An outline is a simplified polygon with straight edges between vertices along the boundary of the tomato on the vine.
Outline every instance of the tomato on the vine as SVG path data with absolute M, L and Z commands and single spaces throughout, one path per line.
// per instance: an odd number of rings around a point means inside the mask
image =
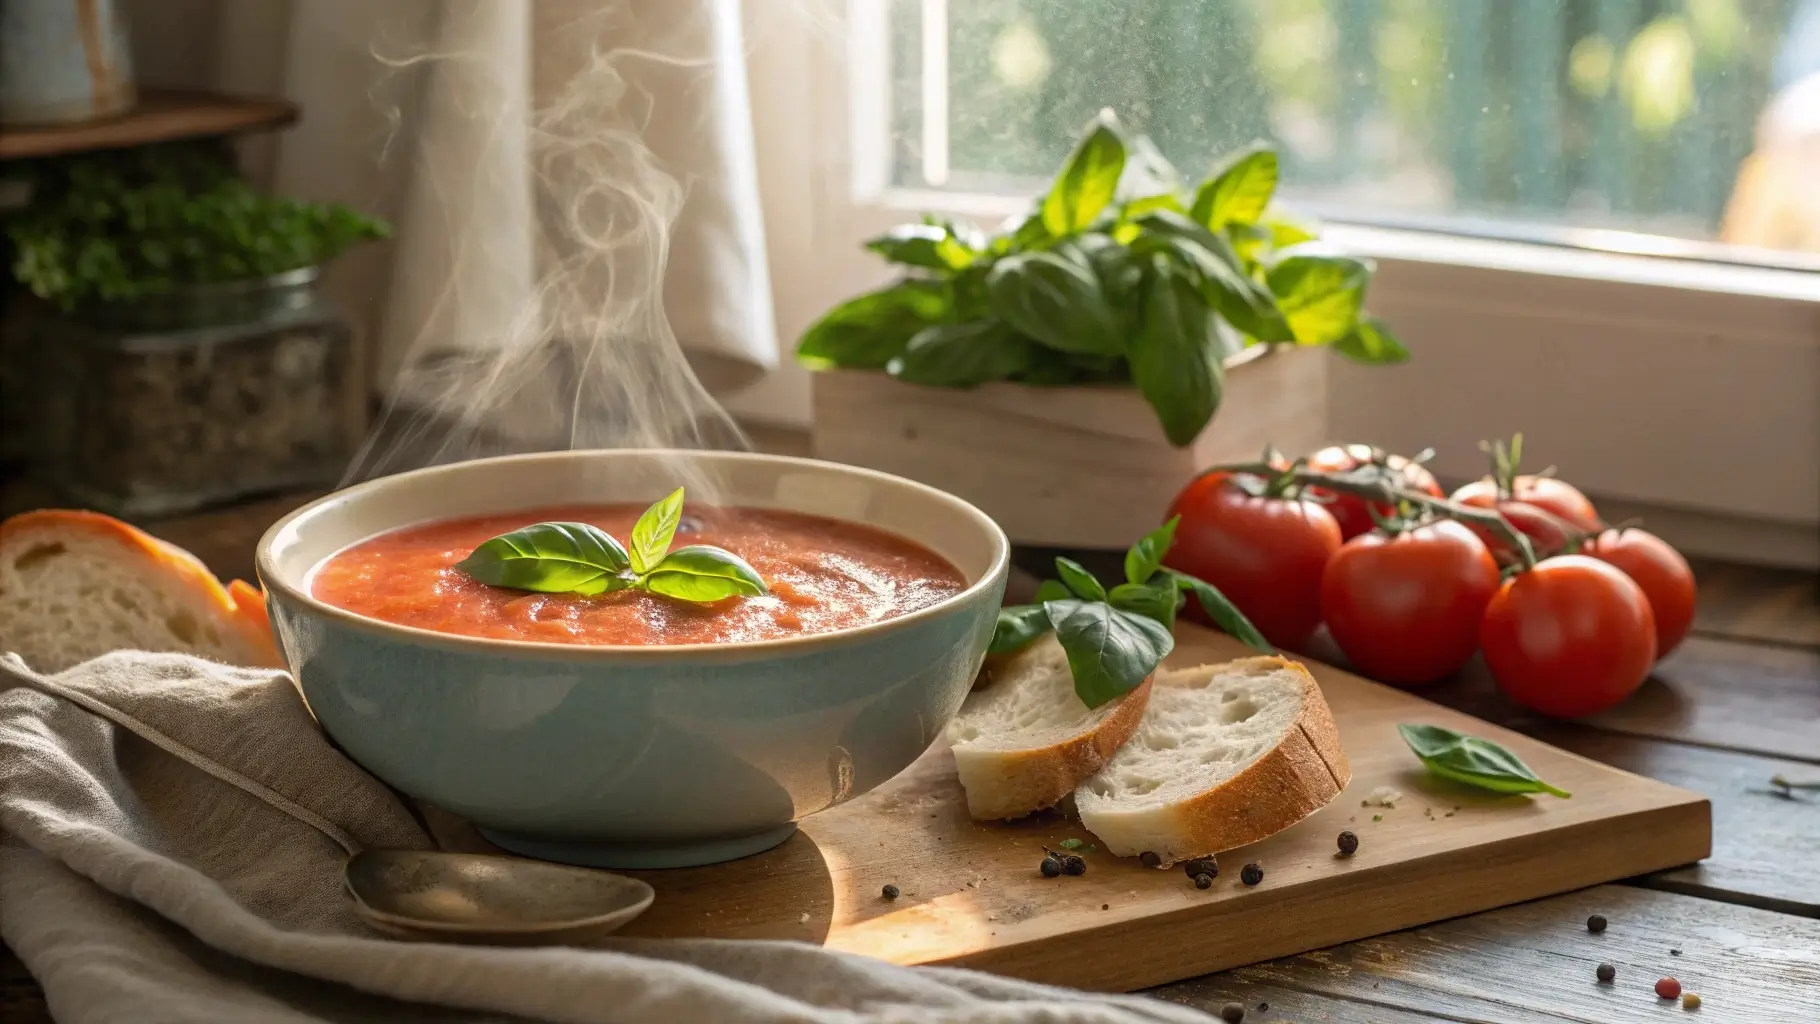
M 1581 549 L 1583 553 L 1616 566 L 1637 583 L 1645 595 L 1651 608 L 1656 628 L 1656 659 L 1664 657 L 1684 639 L 1691 627 L 1695 615 L 1696 585 L 1694 575 L 1687 561 L 1668 543 L 1640 529 L 1625 528 L 1606 531 L 1588 541 Z
M 1527 504 L 1559 519 L 1567 526 L 1580 531 L 1592 531 L 1600 528 L 1601 522 L 1592 502 L 1574 486 L 1550 476 L 1517 476 L 1506 493 L 1491 476 L 1462 486 L 1453 493 L 1452 500 L 1467 505 L 1488 508 L 1501 508 L 1505 504 L 1513 502 Z
M 1506 581 L 1486 608 L 1479 643 L 1496 683 L 1516 704 L 1555 717 L 1579 717 L 1602 711 L 1624 700 L 1642 684 L 1655 660 L 1656 630 L 1650 603 L 1637 583 L 1611 564 L 1578 554 L 1548 559 Z
M 1215 472 L 1195 478 L 1173 501 L 1166 515 L 1182 517 L 1163 564 L 1216 586 L 1275 645 L 1293 649 L 1304 643 L 1321 622 L 1320 584 L 1327 561 L 1342 544 L 1340 530 L 1331 513 L 1311 499 L 1265 495 L 1266 482 L 1254 476 Z M 1205 623 L 1197 604 L 1190 601 L 1184 613 Z
M 1470 529 L 1458 522 L 1442 519 L 1393 536 L 1376 530 L 1348 541 L 1328 562 L 1321 584 L 1321 612 L 1335 641 L 1357 670 L 1381 682 L 1407 686 L 1429 684 L 1457 672 L 1473 656 L 1487 605 L 1500 586 L 1499 570 L 1486 547 Z
M 1340 527 L 1343 539 L 1348 540 L 1371 531 L 1376 524 L 1371 513 L 1372 504 L 1361 496 L 1311 487 L 1307 493 L 1324 502 Z M 1308 456 L 1305 463 L 1311 469 L 1323 472 L 1346 472 L 1373 461 L 1373 448 L 1363 444 L 1329 446 Z M 1385 461 L 1389 469 L 1400 474 L 1406 488 L 1437 497 L 1443 497 L 1445 493 L 1433 476 L 1424 466 L 1400 455 L 1390 454 Z M 1375 507 L 1380 516 L 1389 517 L 1396 511 L 1392 506 L 1380 504 Z

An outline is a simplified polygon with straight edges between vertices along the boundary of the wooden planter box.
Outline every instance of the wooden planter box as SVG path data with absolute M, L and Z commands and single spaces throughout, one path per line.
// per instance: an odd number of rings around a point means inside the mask
M 1034 546 L 1123 549 L 1160 523 L 1171 500 L 1195 473 L 1211 465 L 1258 458 L 1268 443 L 1294 454 L 1326 444 L 1327 350 L 1279 346 L 1248 350 L 1227 363 L 1223 401 L 1212 423 L 1191 446 L 1176 449 L 1167 442 L 1153 412 L 1134 388 L 1117 386 L 1041 387 L 998 382 L 967 391 L 904 384 L 880 372 L 846 370 L 812 374 L 813 448 L 817 458 L 880 470 L 928 484 L 970 501 L 993 517 L 1015 543 Z

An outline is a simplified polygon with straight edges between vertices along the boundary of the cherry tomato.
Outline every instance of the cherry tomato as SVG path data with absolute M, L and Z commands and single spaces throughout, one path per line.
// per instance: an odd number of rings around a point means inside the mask
M 1309 493 L 1322 500 L 1341 528 L 1343 539 L 1348 540 L 1374 530 L 1375 523 L 1369 510 L 1371 503 L 1356 495 L 1329 492 L 1319 488 L 1309 488 Z M 1333 445 L 1307 457 L 1308 468 L 1326 472 L 1345 472 L 1371 461 L 1372 449 L 1367 444 Z M 1402 456 L 1392 454 L 1386 460 L 1390 468 L 1400 472 L 1409 488 L 1438 497 L 1445 494 L 1433 476 L 1425 467 Z M 1395 510 L 1389 505 L 1377 505 L 1377 512 L 1383 516 L 1391 516 Z
M 1172 502 L 1168 515 L 1181 517 L 1164 565 L 1204 580 L 1220 589 L 1273 645 L 1294 649 L 1304 643 L 1320 623 L 1320 583 L 1325 564 L 1342 543 L 1339 527 L 1328 510 L 1311 500 L 1252 496 L 1245 488 L 1262 486 L 1256 478 L 1214 472 L 1194 479 Z M 1190 600 L 1185 613 L 1205 623 L 1198 605 Z
M 1500 572 L 1486 547 L 1473 532 L 1459 522 L 1443 520 L 1392 537 L 1376 530 L 1347 542 L 1329 561 L 1322 578 L 1321 610 L 1333 638 L 1355 667 L 1378 681 L 1407 686 L 1431 683 L 1457 672 L 1474 654 L 1486 607 L 1500 585 Z
M 1453 492 L 1452 500 L 1464 504 L 1488 508 L 1498 507 L 1505 502 L 1515 501 L 1529 504 L 1560 518 L 1570 527 L 1583 531 L 1596 531 L 1602 525 L 1594 506 L 1584 494 L 1570 484 L 1550 476 L 1517 476 L 1508 495 L 1500 495 L 1496 482 L 1490 476 L 1465 485 Z
M 1654 535 L 1638 529 L 1607 530 L 1582 547 L 1583 553 L 1616 566 L 1638 584 L 1649 602 L 1656 626 L 1656 659 L 1664 657 L 1684 639 L 1692 625 L 1695 611 L 1696 585 L 1691 566 L 1674 548 Z
M 1486 609 L 1479 642 L 1495 681 L 1514 702 L 1538 712 L 1562 718 L 1589 715 L 1619 704 L 1642 684 L 1654 662 L 1656 641 L 1653 613 L 1641 588 L 1630 577 L 1608 563 L 1582 555 L 1566 555 L 1546 560 L 1505 582 Z

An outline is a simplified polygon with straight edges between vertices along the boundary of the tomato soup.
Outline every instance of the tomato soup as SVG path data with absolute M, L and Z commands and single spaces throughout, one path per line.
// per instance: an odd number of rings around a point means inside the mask
M 316 570 L 310 589 L 315 598 L 349 611 L 396 624 L 461 635 L 527 641 L 612 645 L 688 644 L 763 641 L 832 631 L 884 620 L 939 603 L 966 588 L 961 572 L 934 553 L 905 539 L 872 528 L 816 516 L 778 511 L 704 507 L 686 509 L 672 546 L 712 543 L 743 557 L 769 585 L 769 595 L 695 604 L 630 589 L 597 596 L 535 593 L 481 584 L 454 566 L 486 540 L 540 521 L 589 522 L 625 542 L 644 506 L 614 505 L 556 508 L 434 522 L 383 533 L 333 555 Z

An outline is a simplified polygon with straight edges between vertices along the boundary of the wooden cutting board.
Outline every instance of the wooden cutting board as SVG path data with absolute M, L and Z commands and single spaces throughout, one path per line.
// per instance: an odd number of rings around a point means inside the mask
M 1211 890 L 1197 890 L 1181 868 L 1158 870 L 1096 850 L 1081 850 L 1089 866 L 1085 876 L 1045 879 L 1037 871 L 1044 850 L 1072 837 L 1096 843 L 1082 827 L 1058 814 L 1013 824 L 969 821 L 949 751 L 940 744 L 894 780 L 862 798 L 806 819 L 799 834 L 768 854 L 713 867 L 638 873 L 657 888 L 656 905 L 623 935 L 798 939 L 907 964 L 949 964 L 1079 988 L 1130 990 L 1393 931 L 1696 861 L 1711 853 L 1710 804 L 1696 794 L 1602 765 L 1322 664 L 1308 662 L 1330 703 L 1355 775 L 1337 801 L 1283 834 L 1219 856 L 1220 872 Z M 1398 722 L 1430 722 L 1495 740 L 1518 753 L 1542 778 L 1574 794 L 1571 799 L 1483 794 L 1428 777 L 1395 730 Z M 1225 636 L 1184 623 L 1171 664 L 1181 666 L 1245 656 L 1248 649 Z M 1381 785 L 1405 794 L 1394 808 L 1360 806 Z M 1355 857 L 1336 857 L 1336 835 L 1345 828 L 1361 837 Z M 1254 860 L 1266 871 L 1261 885 L 1248 889 L 1239 880 L 1241 866 Z M 902 891 L 894 902 L 880 896 L 888 882 Z

